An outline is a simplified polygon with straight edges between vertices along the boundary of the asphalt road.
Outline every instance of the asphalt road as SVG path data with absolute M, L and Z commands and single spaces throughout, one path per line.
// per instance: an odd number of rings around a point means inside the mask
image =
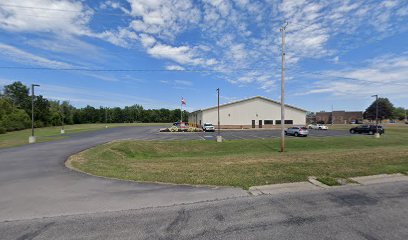
M 8 222 L 0 223 L 0 239 L 235 239 L 351 239 L 355 240 L 398 239 L 404 240 L 408 239 L 408 184 L 396 183 L 333 189 L 315 192 L 244 197 L 208 202 L 157 208 L 67 216 Z

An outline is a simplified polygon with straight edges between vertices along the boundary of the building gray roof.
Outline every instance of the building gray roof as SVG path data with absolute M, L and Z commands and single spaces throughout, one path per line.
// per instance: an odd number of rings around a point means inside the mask
M 232 105 L 234 104 L 243 102 L 248 101 L 259 98 L 273 103 L 280 104 L 280 102 L 274 100 L 261 96 L 256 96 L 248 98 L 247 98 L 235 101 L 229 103 L 223 104 L 220 105 L 220 108 L 224 106 Z M 285 104 L 285 107 L 293 108 L 294 109 L 305 112 L 309 112 L 307 110 L 292 106 L 291 105 Z M 201 111 L 205 111 L 217 108 L 217 106 L 213 106 L 215 107 L 204 108 L 206 109 L 201 109 L 191 112 L 192 113 L 200 112 Z

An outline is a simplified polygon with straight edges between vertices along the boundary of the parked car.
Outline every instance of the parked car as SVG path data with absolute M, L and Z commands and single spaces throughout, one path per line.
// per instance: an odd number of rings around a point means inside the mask
M 352 128 L 349 130 L 351 134 L 360 133 L 358 134 L 365 133 L 371 135 L 375 134 L 377 132 L 377 128 L 376 125 L 362 125 Z M 385 132 L 383 127 L 379 125 L 378 128 L 378 133 L 380 134 L 384 134 L 384 132 Z
M 213 124 L 209 123 L 204 123 L 203 128 L 202 126 L 203 131 L 207 132 L 211 131 L 214 132 L 215 130 L 215 126 L 214 128 Z
M 174 121 L 173 126 L 175 126 L 181 129 L 187 129 L 189 126 L 190 125 L 186 122 L 175 122 Z
M 311 124 L 307 126 L 309 127 L 307 128 L 311 129 L 324 130 L 328 130 L 328 127 L 326 125 L 320 124 Z
M 285 135 L 292 135 L 297 137 L 299 136 L 303 136 L 307 137 L 309 133 L 307 128 L 305 127 L 292 127 L 285 130 Z

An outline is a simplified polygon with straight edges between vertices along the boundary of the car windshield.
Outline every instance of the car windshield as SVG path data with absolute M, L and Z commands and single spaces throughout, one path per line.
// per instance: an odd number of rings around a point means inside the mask
M 205 124 L 203 125 L 205 126 L 214 126 L 211 124 L 207 123 Z
M 303 130 L 307 130 L 307 128 L 305 127 L 300 128 Z

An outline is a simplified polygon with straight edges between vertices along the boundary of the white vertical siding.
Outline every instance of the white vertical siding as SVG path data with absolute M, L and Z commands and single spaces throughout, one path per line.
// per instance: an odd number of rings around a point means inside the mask
M 255 98 L 243 101 L 220 107 L 220 119 L 221 125 L 251 125 L 254 119 L 257 127 L 261 119 L 264 126 L 264 120 L 273 120 L 275 125 L 276 120 L 280 120 L 281 116 L 280 108 L 280 104 L 261 98 Z M 293 120 L 294 125 L 306 125 L 306 112 L 292 107 L 285 107 L 285 120 Z M 197 114 L 202 122 L 209 122 L 217 125 L 217 108 L 211 108 L 211 109 L 200 111 Z M 192 114 L 191 116 L 191 120 L 193 120 Z

